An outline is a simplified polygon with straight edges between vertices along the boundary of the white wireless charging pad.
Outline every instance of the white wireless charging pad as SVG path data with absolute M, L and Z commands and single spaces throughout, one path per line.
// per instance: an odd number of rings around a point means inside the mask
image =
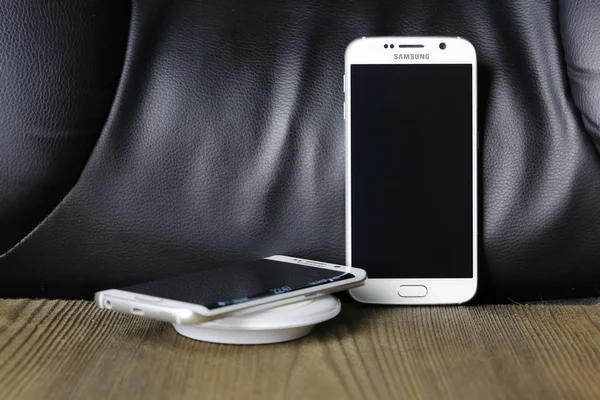
M 209 342 L 231 344 L 264 344 L 290 341 L 308 335 L 316 324 L 333 318 L 338 315 L 341 309 L 340 299 L 329 295 L 311 299 L 265 310 L 231 316 L 216 320 L 194 325 L 173 324 L 176 331 L 180 334 L 189 338 Z

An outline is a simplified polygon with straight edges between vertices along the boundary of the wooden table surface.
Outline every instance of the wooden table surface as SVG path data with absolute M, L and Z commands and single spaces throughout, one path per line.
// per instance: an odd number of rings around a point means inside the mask
M 90 302 L 78 301 L 0 300 L 0 399 L 133 399 L 144 398 L 203 399 L 335 398 L 368 399 L 382 398 L 435 399 L 600 399 L 600 306 L 520 306 L 516 305 L 445 307 L 377 307 L 347 303 L 337 318 L 319 326 L 306 338 L 284 344 L 253 346 L 221 345 L 194 341 L 177 335 L 169 324 L 99 310 Z

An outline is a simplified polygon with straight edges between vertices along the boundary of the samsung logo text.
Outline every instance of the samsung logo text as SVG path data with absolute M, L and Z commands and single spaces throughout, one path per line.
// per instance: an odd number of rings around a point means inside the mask
M 412 54 L 394 54 L 394 59 L 397 60 L 414 60 L 425 59 L 429 59 L 429 55 L 428 53 L 422 54 L 414 54 L 410 53 Z

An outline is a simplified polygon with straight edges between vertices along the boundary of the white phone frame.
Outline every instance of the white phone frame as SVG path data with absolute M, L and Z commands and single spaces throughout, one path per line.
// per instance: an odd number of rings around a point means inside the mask
M 472 64 L 472 73 L 473 119 L 472 123 L 473 193 L 473 278 L 415 279 L 392 278 L 388 279 L 368 279 L 365 285 L 360 288 L 350 290 L 350 295 L 356 300 L 364 303 L 409 305 L 432 304 L 459 304 L 468 301 L 475 295 L 477 288 L 478 252 L 478 170 L 477 97 L 477 65 L 475 49 L 469 41 L 459 37 L 363 37 L 350 43 L 346 50 L 345 61 L 344 90 L 345 94 L 344 111 L 346 134 L 346 260 L 348 266 L 352 266 L 351 219 L 351 84 L 351 65 L 358 64 Z M 398 293 L 400 286 L 414 286 L 426 286 L 426 295 L 422 297 L 401 297 Z M 396 59 L 394 55 L 404 53 L 420 55 L 412 59 Z M 398 45 L 424 45 L 419 48 L 398 48 Z M 384 48 L 384 44 L 395 44 L 394 48 Z M 440 49 L 440 43 L 445 43 L 446 49 Z
M 343 265 L 327 263 L 280 255 L 274 255 L 266 259 L 324 269 L 334 270 L 353 274 L 354 278 L 327 283 L 289 292 L 267 296 L 228 306 L 224 306 L 216 309 L 209 309 L 202 305 L 144 295 L 124 290 L 114 289 L 97 292 L 95 296 L 95 302 L 99 307 L 129 314 L 143 316 L 153 319 L 180 324 L 196 324 L 223 317 L 233 313 L 238 314 L 276 307 L 310 298 L 318 297 L 363 285 L 366 278 L 366 272 L 359 268 L 349 268 Z

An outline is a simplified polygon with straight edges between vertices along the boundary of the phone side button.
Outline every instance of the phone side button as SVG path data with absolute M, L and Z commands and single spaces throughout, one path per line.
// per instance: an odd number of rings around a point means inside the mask
M 398 288 L 398 295 L 401 297 L 424 297 L 427 295 L 428 291 L 426 287 L 422 285 L 403 285 Z
M 346 103 L 344 100 L 343 111 L 344 121 L 346 118 Z
M 157 303 L 161 302 L 164 300 L 161 298 L 146 296 L 137 295 L 136 294 L 135 299 L 146 302 Z

